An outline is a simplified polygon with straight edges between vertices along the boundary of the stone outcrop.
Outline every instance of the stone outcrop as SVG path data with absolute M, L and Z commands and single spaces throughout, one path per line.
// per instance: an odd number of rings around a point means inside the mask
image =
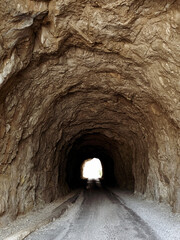
M 180 83 L 179 78 L 180 70 L 180 6 L 178 0 L 161 1 L 135 0 L 97 0 L 68 0 L 60 1 L 6 0 L 1 3 L 0 10 L 1 23 L 0 28 L 0 168 L 0 215 L 8 213 L 14 216 L 28 211 L 37 205 L 52 201 L 79 184 L 81 162 L 90 157 L 99 157 L 102 161 L 107 182 L 116 181 L 120 187 L 133 190 L 147 197 L 162 201 L 170 204 L 175 212 L 180 212 Z

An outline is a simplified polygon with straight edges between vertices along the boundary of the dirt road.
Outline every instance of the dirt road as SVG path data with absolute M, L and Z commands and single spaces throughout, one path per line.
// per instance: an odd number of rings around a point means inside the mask
M 74 207 L 67 212 L 64 217 L 48 225 L 27 237 L 26 240 L 95 240 L 141 240 L 158 240 L 160 239 L 146 223 L 134 212 L 123 204 L 123 201 L 110 191 L 104 188 L 95 185 L 88 190 L 84 190 L 81 201 L 77 201 Z

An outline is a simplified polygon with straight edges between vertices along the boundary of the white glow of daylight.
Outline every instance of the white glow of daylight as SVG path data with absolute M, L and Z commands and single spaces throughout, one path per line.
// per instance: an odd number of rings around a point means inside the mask
M 85 162 L 83 165 L 83 170 L 82 174 L 83 178 L 94 179 L 101 178 L 102 176 L 102 166 L 100 160 L 96 158 L 94 158 L 90 160 Z

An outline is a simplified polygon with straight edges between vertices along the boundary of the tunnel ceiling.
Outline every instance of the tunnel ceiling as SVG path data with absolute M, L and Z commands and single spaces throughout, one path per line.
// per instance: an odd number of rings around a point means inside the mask
M 143 194 L 147 197 L 168 203 L 173 207 L 174 211 L 180 211 L 180 84 L 179 77 L 180 55 L 180 6 L 178 0 L 162 1 L 133 0 L 123 1 L 101 0 L 97 1 L 81 0 L 48 1 L 18 0 L 12 1 L 6 0 L 1 3 L 0 10 L 1 23 L 0 28 L 0 142 L 0 197 L 0 215 L 9 212 L 14 215 L 28 211 L 37 205 L 54 200 L 59 196 L 69 191 L 67 176 L 73 175 L 73 167 L 77 169 L 81 161 L 76 157 L 85 150 L 90 151 L 90 147 L 106 156 L 104 161 L 112 166 L 114 177 L 120 187 L 129 189 L 133 187 L 135 192 Z

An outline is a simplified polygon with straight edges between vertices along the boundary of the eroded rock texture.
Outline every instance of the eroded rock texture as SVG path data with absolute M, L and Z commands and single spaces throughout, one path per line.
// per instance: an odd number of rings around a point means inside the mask
M 79 184 L 80 180 L 80 167 L 83 160 L 92 157 L 100 157 L 104 168 L 104 176 L 107 182 L 117 182 L 120 187 L 133 190 L 150 198 L 169 203 L 176 212 L 180 211 L 180 83 L 179 78 L 180 56 L 180 6 L 178 0 L 161 1 L 135 0 L 63 0 L 40 1 L 26 0 L 6 0 L 1 3 L 0 10 L 1 18 L 0 31 L 0 180 L 0 215 L 8 212 L 13 216 L 26 212 L 35 206 L 46 202 L 50 202 Z

